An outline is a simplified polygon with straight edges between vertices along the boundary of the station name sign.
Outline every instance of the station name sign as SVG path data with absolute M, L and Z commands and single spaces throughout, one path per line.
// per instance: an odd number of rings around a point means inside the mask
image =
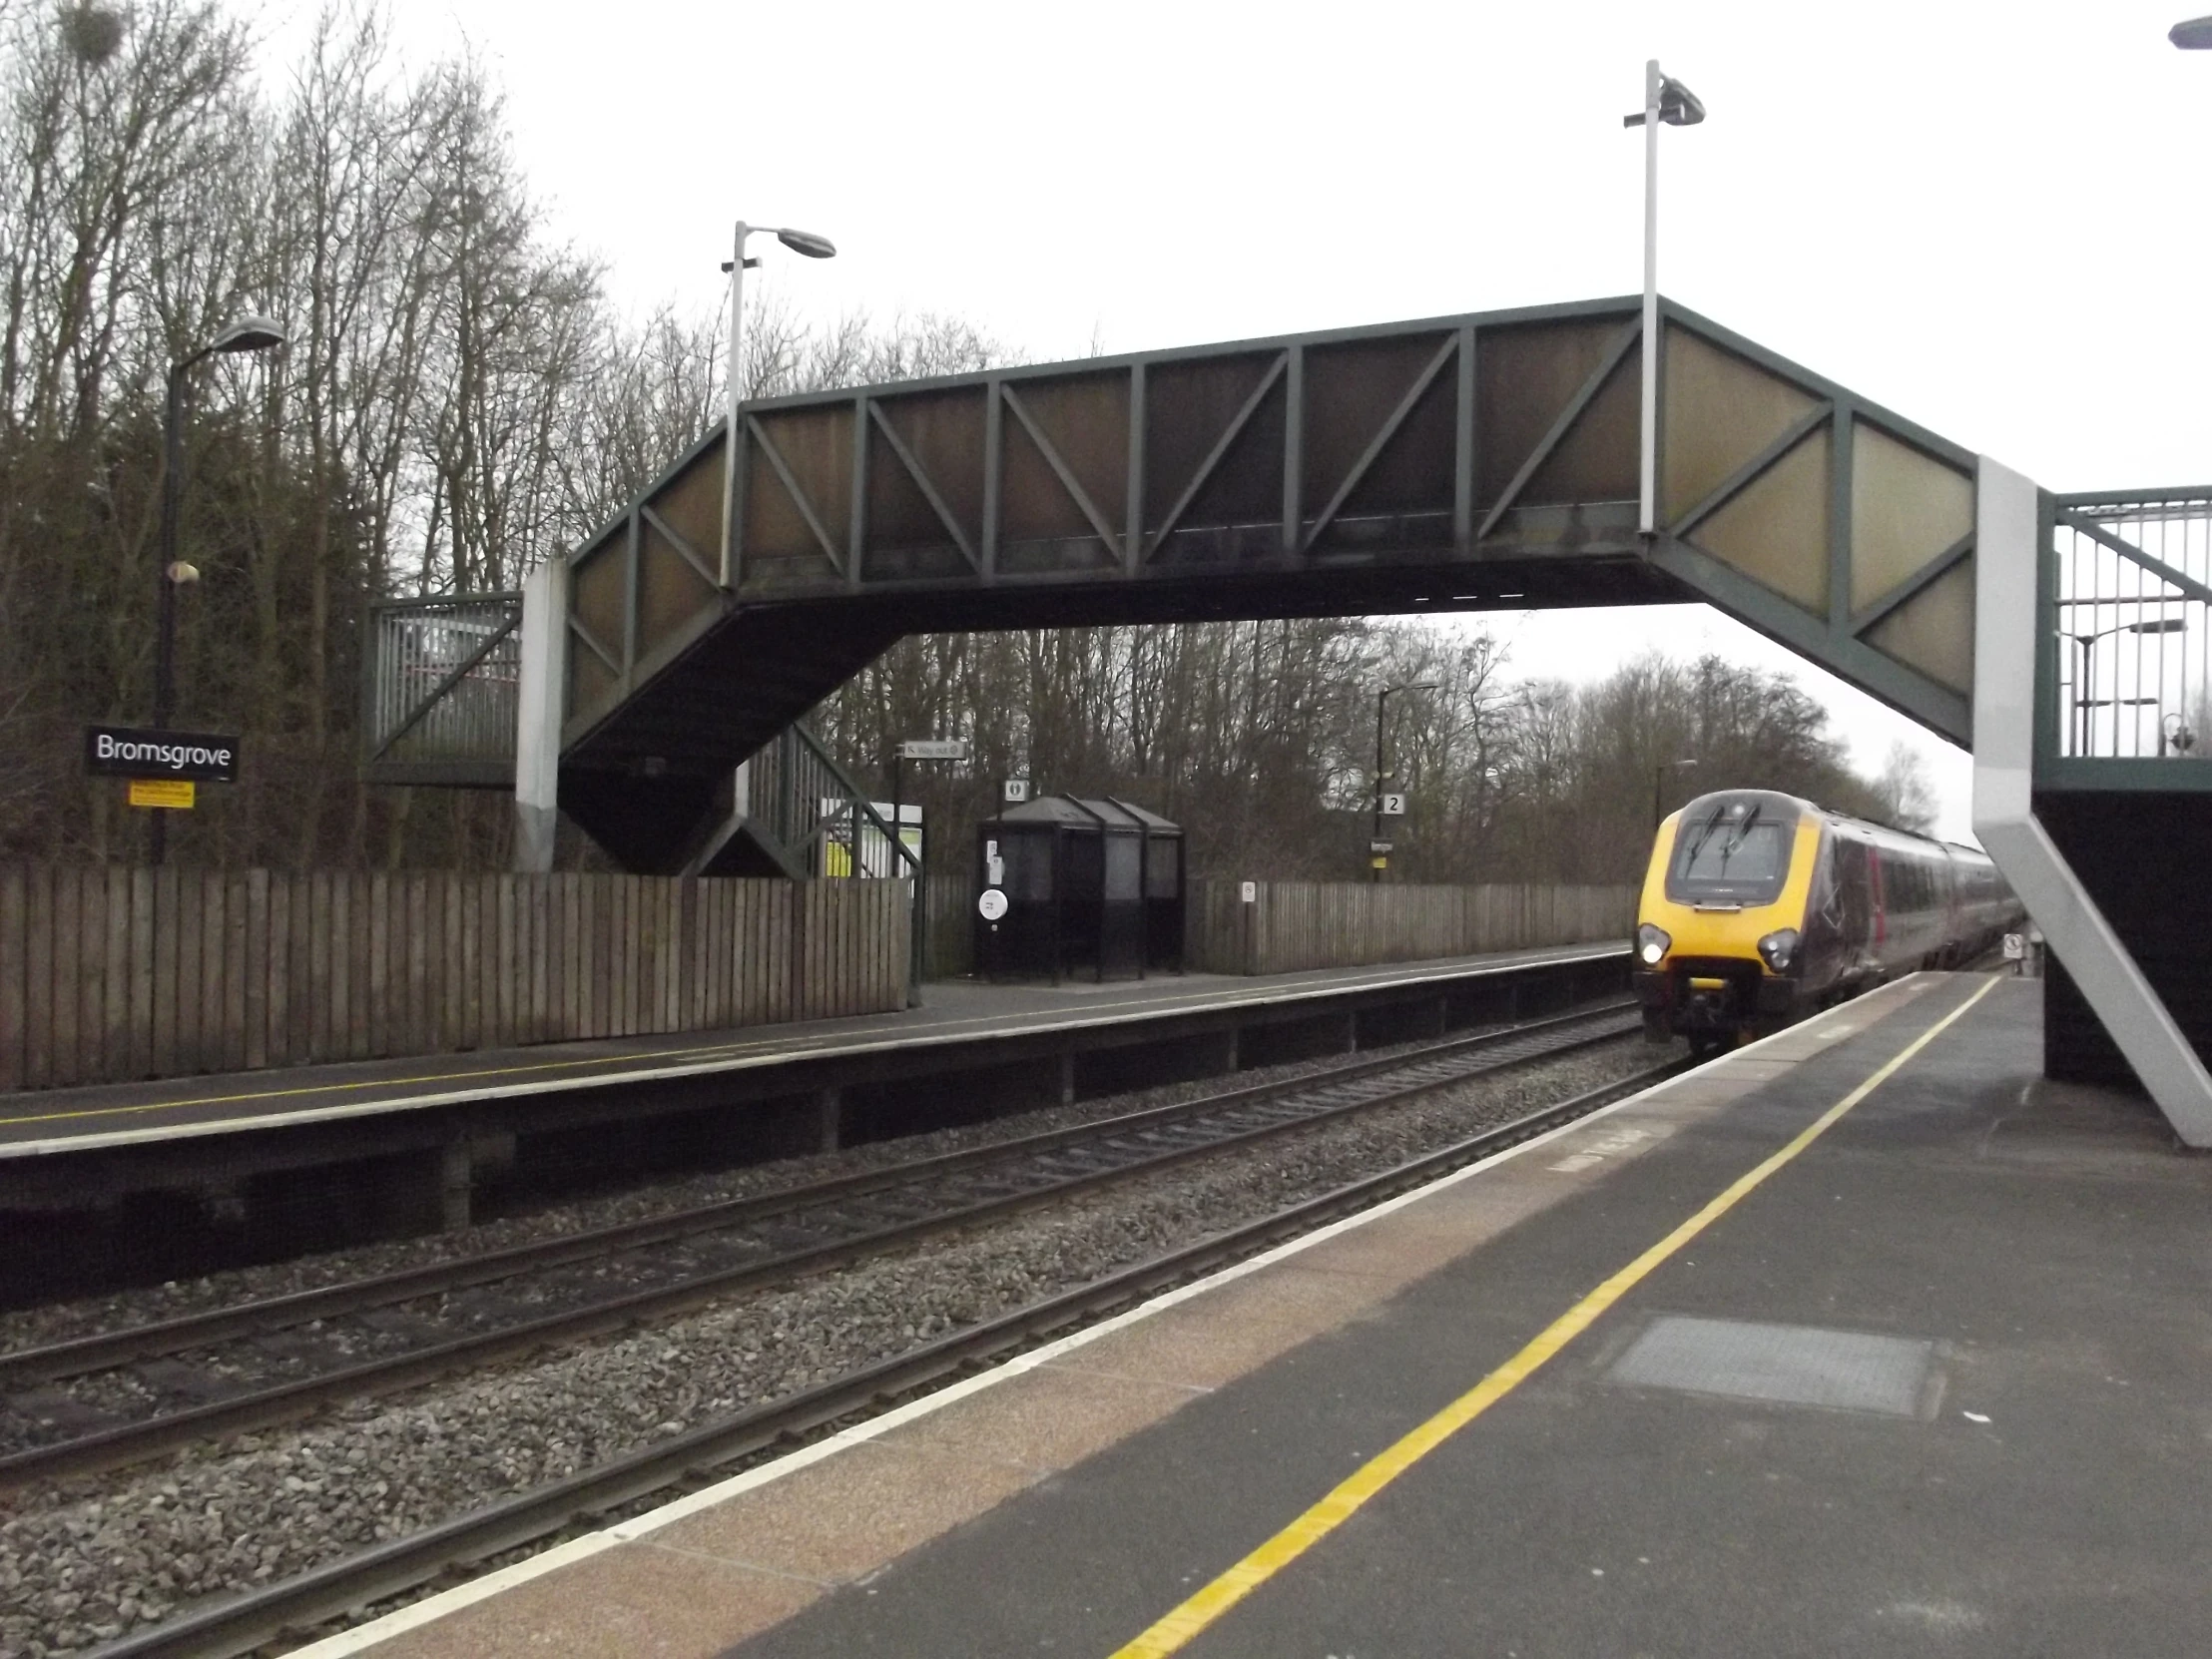
M 225 783 L 235 782 L 240 743 L 234 736 L 166 730 L 92 726 L 85 729 L 86 771 L 95 775 L 140 779 L 163 778 Z

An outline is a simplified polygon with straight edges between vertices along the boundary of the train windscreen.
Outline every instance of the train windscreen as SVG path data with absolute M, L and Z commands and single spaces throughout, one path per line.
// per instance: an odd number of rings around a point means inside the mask
M 1767 800 L 1725 798 L 1694 803 L 1679 822 L 1666 881 L 1667 896 L 1676 902 L 1697 905 L 1755 906 L 1776 901 L 1787 879 L 1797 815 Z

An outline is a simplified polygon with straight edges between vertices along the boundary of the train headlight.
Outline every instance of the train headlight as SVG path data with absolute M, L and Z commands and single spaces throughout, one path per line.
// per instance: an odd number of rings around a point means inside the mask
M 1784 928 L 1768 934 L 1758 940 L 1757 948 L 1760 955 L 1770 969 L 1779 973 L 1787 970 L 1790 966 L 1800 942 L 1800 934 L 1796 929 Z
M 1636 948 L 1639 959 L 1647 965 L 1655 966 L 1662 960 L 1671 946 L 1671 936 L 1662 929 L 1650 923 L 1639 924 L 1636 934 Z

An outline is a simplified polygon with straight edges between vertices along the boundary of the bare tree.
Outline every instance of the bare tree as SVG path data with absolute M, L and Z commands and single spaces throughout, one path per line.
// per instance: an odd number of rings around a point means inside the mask
M 1881 770 L 1868 787 L 1877 808 L 1875 816 L 1881 821 L 1915 833 L 1927 833 L 1934 827 L 1937 808 L 1936 792 L 1925 757 L 1902 739 L 1890 745 Z

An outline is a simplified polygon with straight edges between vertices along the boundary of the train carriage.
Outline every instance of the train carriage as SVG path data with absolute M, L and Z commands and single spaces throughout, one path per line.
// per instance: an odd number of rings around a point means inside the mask
M 1648 1034 L 1658 1041 L 1684 1035 L 1700 1053 L 1767 1032 L 1917 967 L 1954 967 L 1984 952 L 2025 914 L 1988 858 L 1979 851 L 1832 814 L 1807 801 L 1772 792 L 1741 790 L 1702 795 L 1664 823 L 1656 837 L 1639 905 L 1635 976 Z

